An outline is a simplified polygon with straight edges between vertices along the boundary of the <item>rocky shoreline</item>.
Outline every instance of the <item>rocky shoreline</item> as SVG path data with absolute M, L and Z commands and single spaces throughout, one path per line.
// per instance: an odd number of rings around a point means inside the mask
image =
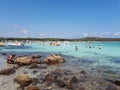
M 30 56 L 18 56 L 16 60 L 17 62 L 17 63 L 13 64 L 9 64 L 11 65 L 7 68 L 2 70 L 0 70 L 0 90 L 120 90 L 120 77 L 118 76 L 111 75 L 107 76 L 107 79 L 102 77 L 103 76 L 97 76 L 93 75 L 89 72 L 87 70 L 81 69 L 79 71 L 72 69 L 66 68 L 61 64 L 64 63 L 65 63 L 65 61 L 63 57 L 59 55 L 50 55 L 45 58 L 42 61 L 38 58 L 42 57 L 39 55 L 34 55 Z M 19 61 L 19 64 L 18 62 Z

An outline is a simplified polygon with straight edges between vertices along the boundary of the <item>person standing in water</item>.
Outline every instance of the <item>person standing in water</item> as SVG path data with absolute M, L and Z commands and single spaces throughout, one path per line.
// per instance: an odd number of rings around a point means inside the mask
M 100 49 L 103 47 L 100 45 L 97 47 Z
M 75 45 L 75 50 L 78 51 L 78 47 L 76 46 Z

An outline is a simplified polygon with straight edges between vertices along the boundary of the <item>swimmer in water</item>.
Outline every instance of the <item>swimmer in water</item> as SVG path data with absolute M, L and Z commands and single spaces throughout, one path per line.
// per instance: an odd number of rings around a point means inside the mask
M 75 50 L 78 51 L 78 47 L 76 46 L 75 45 Z

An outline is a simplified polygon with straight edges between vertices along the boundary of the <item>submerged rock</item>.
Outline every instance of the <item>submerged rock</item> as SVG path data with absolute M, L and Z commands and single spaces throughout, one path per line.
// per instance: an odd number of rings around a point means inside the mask
M 78 79 L 74 76 L 73 76 L 70 81 L 70 83 L 72 83 L 73 84 L 78 82 Z
M 35 70 L 31 72 L 34 74 L 39 73 L 37 72 L 39 71 Z
M 37 54 L 31 56 L 33 59 L 37 59 L 41 57 L 41 55 Z
M 114 86 L 113 85 L 109 85 L 105 90 L 120 90 L 118 89 Z
M 46 87 L 45 90 L 51 90 L 53 88 L 51 87 Z
M 66 86 L 64 82 L 62 80 L 58 80 L 55 82 L 57 86 L 61 87 L 65 87 Z
M 79 73 L 84 74 L 85 74 L 87 73 L 83 70 Z
M 11 67 L 13 68 L 8 68 L 0 71 L 0 74 L 4 75 L 8 75 L 12 74 L 16 72 L 16 67 Z
M 117 79 L 114 83 L 119 86 L 120 86 L 120 79 Z
M 52 82 L 54 78 L 52 75 L 48 74 L 47 75 L 45 78 L 45 81 L 50 82 Z
M 31 81 L 33 85 L 35 85 L 40 82 L 39 81 L 37 78 L 32 78 Z
M 69 84 L 66 84 L 66 87 L 71 90 L 73 89 L 73 87 L 71 83 L 67 83 Z
M 31 85 L 29 86 L 28 86 L 26 90 L 41 90 L 37 87 L 39 86 Z
M 42 68 L 35 63 L 31 64 L 31 65 L 29 69 L 38 69 Z
M 16 82 L 21 86 L 27 86 L 31 83 L 31 79 L 28 75 L 24 74 L 19 75 L 18 77 L 14 78 L 15 83 Z

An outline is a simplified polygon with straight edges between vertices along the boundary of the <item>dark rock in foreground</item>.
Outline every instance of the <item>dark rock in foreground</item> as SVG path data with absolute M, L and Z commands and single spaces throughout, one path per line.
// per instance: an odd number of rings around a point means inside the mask
M 3 75 L 8 75 L 12 74 L 16 72 L 16 67 L 11 67 L 13 68 L 8 68 L 0 71 L 0 74 Z
M 114 83 L 119 86 L 120 86 L 120 79 L 117 79 Z
M 41 67 L 35 63 L 31 64 L 31 65 L 29 69 L 40 69 Z
M 78 82 L 78 80 L 74 75 L 71 79 L 70 83 L 72 83 L 73 84 Z
M 61 87 L 65 87 L 66 86 L 64 82 L 62 80 L 58 80 L 55 82 L 57 86 Z

